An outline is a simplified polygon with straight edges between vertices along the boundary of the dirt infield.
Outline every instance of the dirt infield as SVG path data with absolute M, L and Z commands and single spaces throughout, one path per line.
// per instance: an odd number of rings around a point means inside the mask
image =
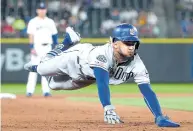
M 164 109 L 164 113 L 166 112 L 172 119 L 181 124 L 181 128 L 159 128 L 154 124 L 154 120 L 152 115 L 147 108 L 140 107 L 124 106 L 116 105 L 117 112 L 125 123 L 117 125 L 108 125 L 103 122 L 103 110 L 100 103 L 75 102 L 71 102 L 64 99 L 68 96 L 55 96 L 51 98 L 44 98 L 39 96 L 35 96 L 32 98 L 27 98 L 23 96 L 19 96 L 16 100 L 1 100 L 2 112 L 2 131 L 151 131 L 193 131 L 193 112 L 183 111 L 179 111 Z

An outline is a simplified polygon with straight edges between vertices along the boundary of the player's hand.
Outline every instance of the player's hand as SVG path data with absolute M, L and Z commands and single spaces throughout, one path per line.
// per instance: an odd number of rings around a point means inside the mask
M 30 51 L 31 55 L 37 56 L 37 51 L 36 53 L 35 49 L 31 49 L 31 53 Z
M 116 113 L 115 111 L 115 107 L 112 105 L 108 105 L 104 107 L 104 121 L 110 124 L 120 123 L 124 123 Z

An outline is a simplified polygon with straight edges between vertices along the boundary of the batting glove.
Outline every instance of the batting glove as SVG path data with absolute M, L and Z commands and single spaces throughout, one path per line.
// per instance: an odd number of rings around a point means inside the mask
M 112 105 L 108 105 L 104 107 L 104 122 L 106 122 L 110 124 L 120 123 L 124 123 L 121 119 L 120 121 L 120 117 L 116 114 L 115 109 L 116 108 Z

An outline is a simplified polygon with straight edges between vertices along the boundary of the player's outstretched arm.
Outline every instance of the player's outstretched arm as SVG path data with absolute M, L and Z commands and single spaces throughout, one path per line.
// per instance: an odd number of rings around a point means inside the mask
M 94 74 L 96 78 L 97 88 L 98 86 L 98 92 L 99 98 L 104 108 L 104 121 L 110 123 L 108 124 L 123 123 L 123 121 L 121 121 L 119 116 L 117 115 L 115 111 L 115 108 L 112 104 L 111 106 L 110 98 L 109 81 L 109 73 L 105 70 L 101 68 L 97 67 L 94 67 Z
M 159 102 L 156 95 L 152 89 L 151 88 L 150 84 L 146 83 L 144 84 L 140 84 L 138 85 L 140 90 L 143 95 L 145 102 L 150 110 L 153 114 L 155 117 L 155 123 L 160 127 L 177 127 L 181 126 L 179 124 L 172 121 L 166 116 L 163 116 Z

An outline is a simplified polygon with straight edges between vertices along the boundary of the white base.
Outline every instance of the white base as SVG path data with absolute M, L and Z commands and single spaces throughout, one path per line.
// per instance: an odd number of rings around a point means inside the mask
M 16 99 L 16 95 L 15 94 L 5 93 L 0 93 L 0 99 Z

